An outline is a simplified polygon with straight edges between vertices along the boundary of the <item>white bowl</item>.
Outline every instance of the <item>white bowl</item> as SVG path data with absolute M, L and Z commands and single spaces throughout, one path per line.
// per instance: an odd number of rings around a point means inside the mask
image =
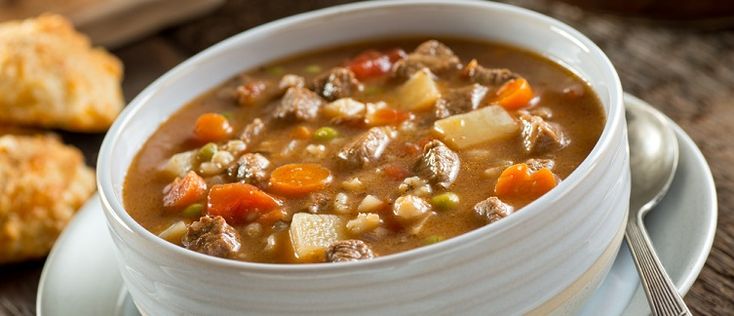
M 106 136 L 99 155 L 98 172 L 99 191 L 126 286 L 140 310 L 146 315 L 215 314 L 446 314 L 450 313 L 475 314 L 567 313 L 577 308 L 596 287 L 606 274 L 621 242 L 630 189 L 627 145 L 621 86 L 615 70 L 603 52 L 588 39 L 565 24 L 540 14 L 508 5 L 469 1 L 422 1 L 390 2 L 384 1 L 339 6 L 286 18 L 246 31 L 208 49 L 178 66 L 153 83 L 129 104 Z M 163 121 L 188 101 L 241 71 L 296 53 L 342 43 L 417 34 L 435 36 L 454 36 L 507 43 L 537 52 L 564 65 L 589 82 L 603 104 L 607 119 L 601 138 L 587 159 L 555 189 L 506 219 L 435 245 L 365 261 L 342 264 L 277 265 L 241 262 L 202 255 L 168 243 L 147 231 L 127 214 L 122 203 L 122 188 L 127 169 L 138 150 Z

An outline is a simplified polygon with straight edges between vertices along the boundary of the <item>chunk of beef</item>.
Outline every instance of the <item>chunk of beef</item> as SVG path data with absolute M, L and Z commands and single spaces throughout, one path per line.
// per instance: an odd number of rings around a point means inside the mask
M 306 210 L 311 213 L 315 214 L 319 214 L 325 212 L 328 208 L 331 200 L 329 196 L 323 193 L 312 193 L 309 198 L 309 200 L 307 203 Z
M 473 59 L 462 70 L 462 74 L 467 77 L 473 82 L 489 86 L 499 86 L 511 80 L 519 78 L 521 77 L 519 75 L 507 69 L 495 68 L 486 68 L 480 65 L 477 61 Z
M 446 118 L 446 117 L 471 111 L 477 109 L 487 93 L 488 88 L 478 84 L 473 84 L 469 86 L 451 90 L 438 100 L 435 106 L 437 118 Z
M 341 240 L 334 243 L 327 249 L 326 256 L 326 260 L 329 262 L 344 262 L 355 261 L 374 258 L 374 253 L 366 243 L 361 240 L 353 239 L 351 240 Z
M 379 159 L 387 146 L 391 140 L 392 129 L 388 127 L 373 127 L 357 137 L 352 141 L 343 147 L 337 154 L 337 158 L 345 165 L 349 167 L 361 167 Z
M 487 199 L 477 203 L 473 208 L 473 210 L 477 216 L 487 221 L 487 224 L 495 222 L 509 215 L 513 212 L 513 207 L 503 202 L 497 197 L 491 197 Z
M 302 77 L 297 75 L 291 74 L 287 74 L 283 76 L 279 82 L 278 88 L 283 91 L 286 91 L 288 88 L 293 87 L 304 87 L 305 85 L 305 79 Z
M 267 179 L 266 171 L 270 164 L 269 160 L 264 156 L 258 153 L 246 153 L 240 156 L 236 162 L 229 166 L 227 173 L 230 177 L 242 182 L 258 185 L 265 183 Z
M 226 258 L 231 257 L 239 251 L 240 247 L 240 240 L 238 232 L 232 227 L 220 216 L 213 217 L 206 215 L 189 225 L 182 241 L 184 247 L 191 250 L 214 256 Z
M 551 170 L 553 169 L 555 165 L 555 161 L 551 159 L 539 159 L 531 158 L 533 159 L 528 159 L 525 163 L 529 168 L 532 172 L 536 172 L 541 169 L 544 168 Z
M 314 79 L 310 86 L 314 91 L 329 101 L 333 101 L 342 98 L 349 97 L 363 90 L 363 86 L 356 77 L 354 73 L 349 69 L 341 67 L 337 67 L 332 69 L 327 73 L 320 76 Z
M 274 112 L 274 117 L 278 119 L 295 120 L 307 121 L 315 119 L 317 117 L 319 109 L 323 105 L 323 100 L 315 93 L 307 89 L 299 87 L 289 87 L 279 105 Z
M 432 140 L 424 146 L 423 155 L 417 163 L 415 167 L 416 172 L 433 183 L 442 187 L 447 188 L 455 181 L 458 175 L 461 163 L 458 155 L 439 140 Z
M 538 116 L 546 120 L 550 120 L 553 116 L 553 112 L 550 108 L 546 107 L 538 106 L 540 107 L 535 107 L 531 110 L 529 112 L 530 114 Z
M 405 58 L 396 62 L 393 66 L 393 72 L 397 77 L 407 78 L 424 68 L 428 68 L 433 73 L 439 75 L 459 68 L 460 60 L 448 46 L 436 40 L 430 40 L 421 44 L 410 54 Z
M 562 149 L 570 142 L 561 129 L 557 124 L 547 122 L 542 118 L 538 116 L 530 114 L 525 111 L 521 111 L 519 118 L 521 125 L 521 138 L 523 147 L 527 153 L 540 153 Z
M 265 123 L 259 118 L 255 118 L 252 122 L 245 127 L 239 137 L 239 138 L 245 145 L 244 150 L 253 144 L 256 140 L 259 135 L 264 131 L 265 127 Z

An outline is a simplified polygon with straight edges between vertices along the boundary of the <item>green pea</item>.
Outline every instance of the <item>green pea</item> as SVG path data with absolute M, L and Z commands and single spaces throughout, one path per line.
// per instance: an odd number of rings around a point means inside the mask
M 219 113 L 224 116 L 227 120 L 231 120 L 233 117 L 233 113 L 229 111 L 227 111 Z
M 432 236 L 428 236 L 425 240 L 425 244 L 427 245 L 434 244 L 440 242 L 444 240 L 444 237 L 437 235 L 430 235 Z
M 460 199 L 458 195 L 452 192 L 447 192 L 434 196 L 431 200 L 431 204 L 438 210 L 442 211 L 453 210 L 458 206 Z
M 285 72 L 285 71 L 284 67 L 280 66 L 273 66 L 266 69 L 266 72 L 273 76 L 280 76 L 284 74 Z
M 316 141 L 323 142 L 329 141 L 337 137 L 338 137 L 339 133 L 337 130 L 331 127 L 321 127 L 314 131 L 313 137 Z
M 384 91 L 383 90 L 381 87 L 377 86 L 367 86 L 364 90 L 364 92 L 363 93 L 368 96 L 373 96 L 379 94 L 380 94 Z
M 218 149 L 216 144 L 212 143 L 209 143 L 200 148 L 197 154 L 197 159 L 201 162 L 206 162 L 211 160 L 213 156 L 217 153 Z
M 314 64 L 312 65 L 306 66 L 304 69 L 305 72 L 309 74 L 316 74 L 321 72 L 322 70 L 321 66 Z
M 195 203 L 188 206 L 182 211 L 182 215 L 185 217 L 198 217 L 202 214 L 204 207 L 201 203 Z

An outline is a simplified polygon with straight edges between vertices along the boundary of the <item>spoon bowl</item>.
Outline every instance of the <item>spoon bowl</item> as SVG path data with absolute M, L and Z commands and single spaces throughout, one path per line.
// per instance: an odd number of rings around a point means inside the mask
M 668 190 L 678 165 L 679 151 L 677 139 L 671 128 L 668 126 L 666 118 L 661 114 L 650 109 L 634 104 L 626 104 L 626 113 L 628 128 L 628 138 L 630 149 L 631 183 L 632 187 L 630 199 L 630 211 L 639 210 L 641 217 L 658 203 Z

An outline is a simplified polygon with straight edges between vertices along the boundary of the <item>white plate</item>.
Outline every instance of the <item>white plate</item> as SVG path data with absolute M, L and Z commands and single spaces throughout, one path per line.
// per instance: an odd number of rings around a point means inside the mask
M 679 165 L 673 182 L 668 193 L 661 203 L 646 216 L 645 223 L 657 253 L 680 293 L 685 294 L 698 276 L 710 252 L 715 234 L 717 217 L 717 197 L 712 175 L 704 157 L 690 137 L 677 125 L 670 121 L 676 133 L 680 149 Z M 650 311 L 643 291 L 639 284 L 639 279 L 626 243 L 624 243 L 608 276 L 582 311 L 581 315 L 649 315 Z M 649 104 L 629 94 L 625 94 L 625 103 L 651 107 Z
M 98 196 L 94 195 L 83 207 L 60 237 L 47 260 L 39 284 L 37 299 L 37 315 L 42 316 L 65 315 L 139 315 L 124 289 L 112 248 L 113 244 L 106 225 Z M 715 231 L 717 214 L 716 193 L 710 170 L 701 152 L 681 128 L 673 124 L 680 144 L 680 163 L 669 193 L 661 203 L 646 219 L 646 224 L 656 249 L 669 274 L 682 293 L 686 293 L 698 275 L 710 251 Z M 609 274 L 595 294 L 582 310 L 581 315 L 645 315 L 650 313 L 644 295 L 641 290 L 636 272 L 627 248 L 623 245 Z M 631 95 L 625 95 L 625 102 L 649 105 Z

